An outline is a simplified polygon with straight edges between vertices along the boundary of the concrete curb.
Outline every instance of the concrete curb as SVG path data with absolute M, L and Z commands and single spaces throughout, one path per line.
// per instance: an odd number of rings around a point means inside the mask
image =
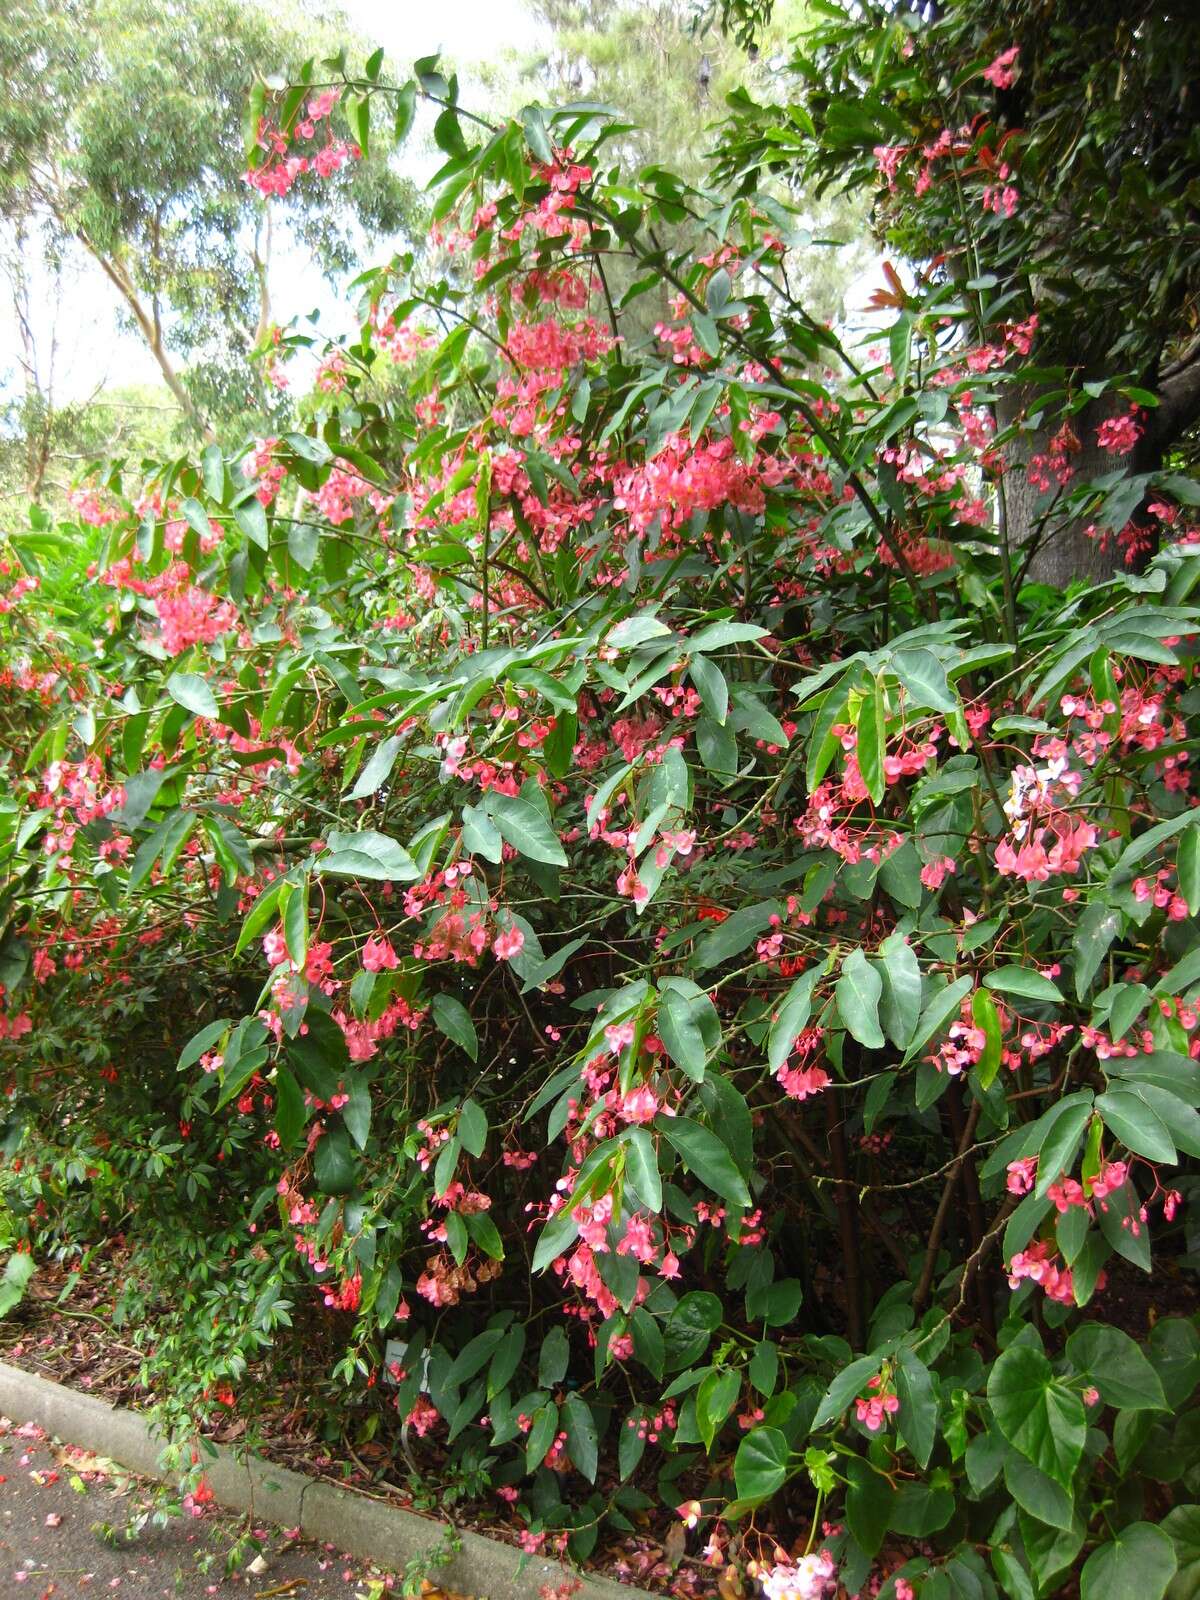
M 242 1457 L 220 1445 L 204 1472 L 220 1505 L 309 1535 L 391 1572 L 402 1572 L 408 1563 L 436 1553 L 451 1526 L 250 1456 Z M 111 1459 L 146 1477 L 167 1478 L 160 1465 L 161 1446 L 144 1416 L 68 1388 L 0 1361 L 0 1414 L 20 1423 L 34 1422 L 55 1437 Z M 533 1600 L 542 1584 L 559 1585 L 572 1575 L 560 1563 L 530 1556 L 519 1571 L 521 1555 L 510 1546 L 466 1529 L 456 1533 L 462 1547 L 432 1574 L 437 1583 L 479 1600 Z M 577 1600 L 661 1600 L 633 1587 L 582 1573 Z

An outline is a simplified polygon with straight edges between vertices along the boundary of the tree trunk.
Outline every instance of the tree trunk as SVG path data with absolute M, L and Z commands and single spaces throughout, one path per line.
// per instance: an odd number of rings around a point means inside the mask
M 1024 579 L 1064 590 L 1072 582 L 1102 583 L 1123 567 L 1123 553 L 1114 530 L 1098 528 L 1089 534 L 1090 519 L 1065 516 L 1060 501 L 1053 511 L 1054 492 L 1039 493 L 1030 482 L 1026 471 L 1033 456 L 1049 454 L 1051 432 L 1043 427 L 1021 432 L 1006 448 L 1004 490 L 1010 545 L 1018 572 L 1024 566 Z M 1161 465 L 1161 451 L 1153 438 L 1144 435 L 1132 453 L 1121 456 L 1105 451 L 1095 442 L 1100 423 L 1128 409 L 1128 402 L 1115 394 L 1091 402 L 1072 418 L 1072 428 L 1080 447 L 1069 456 L 1075 474 L 1067 490 L 1123 468 L 1134 474 L 1149 472 Z M 1014 389 L 1002 397 L 997 407 L 998 426 L 1005 431 L 1023 414 L 1028 395 Z M 1132 520 L 1142 520 L 1137 511 Z
M 1010 544 L 1018 567 L 1036 539 L 1024 577 L 1062 589 L 1074 581 L 1103 582 L 1123 566 L 1123 552 L 1116 540 L 1117 530 L 1101 530 L 1103 537 L 1088 534 L 1089 518 L 1067 518 L 1055 511 L 1046 516 L 1053 496 L 1037 493 L 1025 472 L 1032 456 L 1049 452 L 1050 430 L 1039 428 L 1020 432 L 1004 450 L 1008 466 L 1003 483 Z M 1180 360 L 1164 368 L 1156 387 L 1160 405 L 1146 411 L 1141 420 L 1144 430 L 1133 451 L 1121 457 L 1101 449 L 1095 440 L 1100 423 L 1129 410 L 1129 402 L 1114 390 L 1090 402 L 1071 420 L 1080 448 L 1070 456 L 1074 472 L 1072 485 L 1083 484 L 1120 469 L 1138 476 L 1160 470 L 1169 449 L 1200 419 L 1200 342 L 1195 342 Z M 1003 432 L 1020 420 L 1034 396 L 1029 391 L 1006 390 L 997 403 L 997 425 Z M 1129 520 L 1145 525 L 1151 538 L 1157 539 L 1158 526 L 1141 505 Z
M 126 302 L 167 385 L 190 423 L 206 442 L 212 442 L 216 436 L 198 409 L 167 354 L 156 318 L 152 318 L 143 305 L 121 263 L 96 250 L 86 236 L 80 235 L 82 240 Z

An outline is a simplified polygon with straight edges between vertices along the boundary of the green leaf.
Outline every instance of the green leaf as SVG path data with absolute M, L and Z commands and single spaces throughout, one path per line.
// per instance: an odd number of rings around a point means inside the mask
M 0 1277 L 0 1318 L 4 1317 L 22 1301 L 29 1284 L 37 1270 L 32 1254 L 24 1250 L 13 1252 L 8 1258 L 3 1273 Z
M 983 980 L 986 987 L 994 991 L 1037 1002 L 1061 1002 L 1064 998 L 1056 985 L 1040 973 L 1020 965 L 1006 965 L 987 975 Z
M 768 1038 L 768 1060 L 771 1071 L 775 1072 L 788 1060 L 796 1039 L 806 1028 L 812 1012 L 812 990 L 824 970 L 823 965 L 811 967 L 795 979 L 779 1007 L 771 1026 Z
M 554 1325 L 543 1341 L 539 1355 L 538 1376 L 539 1388 L 553 1388 L 562 1382 L 566 1374 L 569 1360 L 569 1343 L 566 1332 L 560 1325 Z
M 811 1431 L 815 1431 L 841 1415 L 846 1408 L 863 1390 L 868 1380 L 879 1373 L 880 1359 L 874 1356 L 866 1356 L 849 1364 L 834 1377 L 821 1401 L 810 1425 Z
M 1042 1522 L 1064 1530 L 1071 1529 L 1075 1516 L 1074 1501 L 1071 1493 L 1016 1451 L 1005 1446 L 1007 1453 L 1004 1462 L 1005 1485 L 1013 1499 L 1028 1513 Z
M 369 1082 L 360 1074 L 356 1074 L 348 1084 L 349 1099 L 342 1109 L 343 1121 L 352 1139 L 359 1150 L 365 1149 L 370 1130 L 372 1117 L 372 1105 Z
M 236 505 L 233 509 L 234 520 L 250 542 L 265 552 L 269 549 L 270 540 L 266 510 L 256 498 L 250 498 Z
M 219 709 L 211 689 L 204 677 L 195 673 L 176 671 L 167 679 L 166 688 L 169 695 L 178 704 L 195 715 L 215 720 L 219 718 Z
M 495 1328 L 485 1330 L 468 1341 L 463 1347 L 452 1364 L 447 1381 L 449 1386 L 458 1387 L 474 1378 L 491 1359 L 494 1353 L 506 1336 L 506 1329 Z
M 847 1522 L 852 1536 L 865 1555 L 872 1557 L 878 1554 L 887 1530 L 895 1496 L 895 1492 L 887 1476 L 873 1468 L 868 1461 L 858 1457 L 851 1457 L 845 1461 L 845 1470 L 848 1481 L 845 1504 Z
M 177 1070 L 184 1071 L 197 1063 L 202 1055 L 206 1054 L 231 1026 L 229 1019 L 218 1019 L 201 1030 L 192 1037 L 181 1053 L 177 1065 Z
M 887 663 L 907 692 L 911 706 L 952 714 L 960 709 L 960 703 L 950 687 L 946 669 L 931 650 L 922 647 L 897 651 Z
M 1001 1585 L 1011 1600 L 1035 1600 L 1034 1590 L 1029 1575 L 1014 1554 L 1001 1546 L 993 1546 L 991 1553 L 992 1564 Z
M 757 1427 L 750 1431 L 739 1445 L 734 1464 L 734 1479 L 738 1499 L 757 1502 L 767 1499 L 774 1495 L 787 1479 L 790 1451 L 787 1439 L 781 1431 L 772 1427 Z
M 532 1423 L 526 1442 L 526 1470 L 531 1474 L 540 1467 L 559 1430 L 559 1408 L 553 1401 L 539 1407 L 533 1414 Z
M 1177 1408 L 1190 1398 L 1200 1378 L 1200 1334 L 1192 1322 L 1181 1317 L 1168 1317 L 1157 1321 L 1149 1338 L 1149 1357 L 1159 1376 L 1169 1406 Z
M 1022 1539 L 1034 1575 L 1043 1594 L 1051 1592 L 1051 1579 L 1073 1566 L 1086 1537 L 1086 1530 L 1082 1517 L 1076 1516 L 1070 1527 L 1065 1530 L 1042 1525 L 1028 1518 L 1022 1511 L 1018 1516 Z
M 774 1393 L 778 1379 L 780 1362 L 778 1346 L 773 1341 L 763 1340 L 758 1343 L 748 1365 L 748 1374 L 751 1382 L 760 1395 L 767 1399 Z
M 354 141 L 358 146 L 363 158 L 367 158 L 369 151 L 370 127 L 370 109 L 371 99 L 369 93 L 356 96 L 348 97 L 345 107 L 347 118 Z
M 278 1065 L 275 1072 L 275 1113 L 274 1128 L 283 1150 L 290 1150 L 307 1122 L 303 1092 L 293 1074 L 284 1066 Z
M 758 625 L 728 621 L 719 621 L 708 625 L 687 640 L 687 650 L 692 654 L 719 649 L 735 643 L 755 641 L 769 635 L 769 630 Z
M 404 741 L 401 737 L 393 736 L 381 741 L 376 747 L 353 788 L 346 796 L 346 800 L 356 800 L 374 796 L 388 779 Z
M 623 1132 L 622 1141 L 626 1147 L 625 1164 L 626 1177 L 633 1187 L 641 1203 L 652 1212 L 658 1213 L 662 1210 L 663 1191 L 654 1144 L 645 1128 L 632 1127 Z
M 657 1030 L 671 1059 L 695 1082 L 701 1082 L 704 1077 L 709 1051 L 721 1041 L 721 1026 L 716 1010 L 708 995 L 693 985 L 676 980 L 667 987 L 665 983 L 660 990 L 657 1017 Z
M 711 1453 L 715 1437 L 736 1403 L 741 1390 L 741 1377 L 739 1372 L 727 1369 L 709 1373 L 701 1383 L 697 1392 L 697 1425 L 707 1451 Z
M 1178 1564 L 1178 1570 L 1167 1591 L 1167 1600 L 1194 1600 L 1200 1592 L 1200 1504 L 1176 1505 L 1161 1522 L 1160 1527 L 1172 1540 Z
M 598 1432 L 591 1408 L 580 1395 L 572 1393 L 567 1396 L 561 1408 L 560 1419 L 567 1436 L 568 1452 L 575 1466 L 589 1482 L 595 1482 L 598 1468 Z
M 659 1116 L 654 1125 L 683 1159 L 689 1169 L 703 1185 L 740 1210 L 748 1210 L 751 1204 L 749 1191 L 725 1144 L 705 1126 L 689 1118 Z
M 434 995 L 430 1009 L 435 1024 L 443 1034 L 467 1053 L 473 1062 L 478 1060 L 478 1037 L 472 1020 L 465 1006 L 456 998 L 444 992 Z
M 644 1426 L 645 1414 L 642 1406 L 635 1406 L 628 1414 L 619 1431 L 618 1454 L 618 1472 L 622 1482 L 628 1479 L 639 1465 L 646 1448 L 648 1432 Z
M 1162 1410 L 1168 1407 L 1159 1375 L 1130 1335 L 1114 1327 L 1095 1323 L 1086 1323 L 1071 1334 L 1067 1342 L 1066 1353 L 1077 1369 L 1089 1376 L 1106 1404 L 1126 1410 Z
M 1094 901 L 1087 906 L 1078 924 L 1072 943 L 1075 954 L 1074 972 L 1076 995 L 1081 1000 L 1086 995 L 1114 939 L 1121 929 L 1124 918 L 1120 912 L 1099 901 Z
M 882 683 L 876 679 L 868 693 L 864 694 L 859 703 L 855 722 L 857 733 L 856 753 L 860 772 L 870 798 L 876 806 L 881 802 L 886 785 L 883 761 L 886 750 L 886 711 Z
M 465 1218 L 468 1234 L 484 1253 L 494 1260 L 503 1260 L 505 1254 L 503 1244 L 495 1224 L 488 1213 L 484 1212 L 467 1213 Z
M 717 724 L 723 726 L 727 718 L 729 703 L 729 691 L 727 682 L 719 667 L 705 656 L 694 657 L 689 666 L 689 675 L 699 692 L 706 709 Z
M 457 1126 L 457 1135 L 463 1149 L 471 1156 L 478 1157 L 482 1155 L 488 1134 L 488 1119 L 482 1108 L 472 1099 L 467 1099 L 461 1104 Z
M 511 796 L 492 791 L 485 798 L 485 804 L 502 838 L 527 859 L 552 865 L 567 866 L 568 859 L 551 825 L 534 805 L 519 796 Z
M 764 1322 L 768 1326 L 786 1326 L 794 1321 L 803 1298 L 803 1287 L 799 1280 L 792 1278 L 783 1278 L 768 1284 L 760 1284 L 747 1289 L 747 1316 L 751 1320 Z
M 395 97 L 395 107 L 394 140 L 397 145 L 402 144 L 410 131 L 415 117 L 416 99 L 416 83 L 410 80 L 404 84 Z
M 971 976 L 964 976 L 936 993 L 926 1005 L 919 1020 L 915 1034 L 906 1051 L 904 1061 L 910 1061 L 944 1028 L 959 1014 L 962 1000 L 973 987 Z
M 1177 1570 L 1175 1548 L 1170 1535 L 1161 1528 L 1144 1521 L 1124 1526 L 1111 1541 L 1095 1549 L 1085 1562 L 1080 1579 L 1080 1600 L 1161 1600 Z
M 1185 831 L 1179 843 L 1177 857 L 1177 875 L 1179 892 L 1187 903 L 1189 913 L 1194 916 L 1200 908 L 1200 827 L 1193 825 Z
M 417 864 L 398 842 L 387 835 L 371 830 L 348 832 L 333 830 L 327 837 L 328 851 L 318 859 L 318 870 L 324 875 L 330 874 L 397 882 L 413 882 L 423 875 Z
M 1084 1407 L 1078 1395 L 1056 1378 L 1048 1360 L 1037 1350 L 1024 1345 L 1014 1345 L 1002 1353 L 995 1363 L 988 1380 L 987 1396 L 998 1425 L 1011 1444 L 1051 1478 L 1068 1490 L 1082 1454 L 1086 1431 Z
M 1150 1161 L 1175 1163 L 1178 1159 L 1176 1147 L 1165 1124 L 1144 1099 L 1131 1090 L 1116 1088 L 1096 1097 L 1095 1106 L 1106 1127 L 1126 1148 Z
M 701 970 L 718 965 L 745 950 L 758 934 L 768 927 L 772 915 L 778 914 L 781 909 L 777 901 L 767 901 L 754 905 L 740 908 L 697 941 L 693 958 L 695 966 Z
M 317 1141 L 314 1157 L 314 1173 L 319 1190 L 326 1195 L 348 1194 L 357 1181 L 358 1163 L 346 1131 L 339 1126 L 329 1130 Z
M 985 1046 L 976 1065 L 980 1086 L 986 1091 L 995 1080 L 1002 1058 L 1002 1037 L 996 1005 L 987 991 L 981 987 L 975 991 L 972 997 L 972 1016 L 976 1026 L 981 1029 L 985 1037 Z
M 900 933 L 893 933 L 880 945 L 878 969 L 882 978 L 882 994 L 879 1014 L 886 1036 L 897 1049 L 904 1050 L 908 1045 L 919 1021 L 922 995 L 922 977 L 918 959 L 909 942 Z
M 1038 1175 L 1034 1195 L 1039 1198 L 1066 1173 L 1070 1171 L 1093 1112 L 1091 1104 L 1085 1101 L 1063 1108 L 1050 1124 L 1043 1140 L 1034 1152 L 1038 1157 Z
M 722 1305 L 717 1296 L 707 1291 L 689 1291 L 674 1307 L 665 1325 L 664 1341 L 668 1366 L 673 1370 L 688 1366 L 700 1358 L 707 1347 L 711 1336 L 722 1320 Z
M 880 975 L 859 946 L 844 959 L 835 991 L 836 1004 L 839 1016 L 850 1035 L 866 1048 L 877 1049 L 884 1045 L 885 1039 L 879 1025 L 879 1008 L 883 987 Z
M 900 1403 L 897 1424 L 899 1434 L 923 1471 L 928 1465 L 937 1434 L 938 1405 L 929 1371 L 911 1350 L 902 1348 L 897 1357 L 896 1373 L 897 1395 Z
M 462 845 L 469 854 L 482 856 L 494 864 L 499 864 L 502 858 L 503 841 L 498 830 L 481 806 L 462 805 Z

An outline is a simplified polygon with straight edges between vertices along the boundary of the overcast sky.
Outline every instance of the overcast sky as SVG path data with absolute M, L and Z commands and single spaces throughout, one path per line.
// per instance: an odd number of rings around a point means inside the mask
M 494 62 L 506 49 L 529 50 L 537 45 L 540 31 L 521 0 L 341 0 L 354 25 L 368 43 L 382 45 L 398 69 L 422 56 L 445 50 L 468 75 L 470 62 Z M 139 338 L 117 331 L 119 299 L 99 268 L 80 252 L 67 275 L 63 307 L 58 320 L 60 347 L 57 364 L 56 401 L 81 400 L 107 384 L 160 381 L 159 369 Z M 284 261 L 276 275 L 277 312 L 281 321 L 318 303 L 332 310 L 337 298 L 302 261 Z M 18 334 L 7 295 L 0 294 L 0 395 L 20 388 Z M 49 348 L 50 306 L 40 306 L 35 317 L 41 347 Z M 417 147 L 412 150 L 412 171 L 428 175 L 435 166 Z

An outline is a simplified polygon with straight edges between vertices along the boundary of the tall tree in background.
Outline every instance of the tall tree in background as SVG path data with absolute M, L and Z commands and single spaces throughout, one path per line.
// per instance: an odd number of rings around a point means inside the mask
M 339 18 L 253 0 L 191 0 L 167 8 L 153 0 L 13 0 L 0 21 L 0 206 L 13 242 L 33 251 L 75 241 L 108 277 L 179 406 L 197 432 L 208 433 L 223 420 L 269 409 L 269 396 L 255 385 L 246 359 L 271 323 L 272 255 L 278 256 L 281 231 L 330 275 L 348 268 L 363 237 L 388 237 L 406 229 L 417 212 L 413 186 L 389 170 L 387 143 L 375 140 L 369 161 L 350 161 L 331 177 L 303 176 L 294 184 L 273 235 L 265 202 L 244 182 L 244 125 L 249 92 L 256 79 L 294 71 L 300 60 L 346 34 Z
M 934 283 L 941 279 L 970 295 L 1004 299 L 1011 319 L 1036 316 L 1039 354 L 1057 368 L 1074 409 L 1070 455 L 1080 482 L 1133 461 L 1127 501 L 1132 527 L 1140 526 L 1139 481 L 1193 443 L 1200 409 L 1200 12 L 1193 0 L 953 0 L 939 8 L 874 0 L 822 7 L 824 18 L 786 63 L 792 107 L 746 101 L 726 144 L 725 172 L 752 193 L 769 173 L 803 174 L 811 183 L 874 195 L 876 231 Z M 1005 538 L 1028 549 L 1030 575 L 1052 584 L 1107 576 L 1118 554 L 1118 540 L 1096 539 L 1088 500 L 1037 488 L 1036 475 L 1019 470 L 996 476 L 996 498 Z M 993 403 L 1004 459 L 1018 470 L 1053 454 L 1053 437 L 1021 388 L 1000 383 Z M 744 43 L 768 24 L 771 0 L 721 0 L 722 21 Z M 1128 406 L 1130 383 L 1143 407 L 1131 451 L 1117 452 L 1128 436 L 1103 426 Z M 971 154 L 966 186 L 948 155 Z
M 612 145 L 630 170 L 653 165 L 696 185 L 704 183 L 715 126 L 727 112 L 726 99 L 748 81 L 762 99 L 773 99 L 790 38 L 806 19 L 805 0 L 784 0 L 747 49 L 681 0 L 526 0 L 529 8 L 550 35 L 547 47 L 522 62 L 517 92 L 526 99 L 533 85 L 539 97 L 555 104 L 581 98 L 619 107 L 626 130 Z M 816 315 L 832 320 L 842 316 L 847 286 L 865 265 L 865 209 L 859 200 L 842 196 L 818 198 L 814 185 L 798 185 L 777 175 L 774 188 L 800 207 L 800 218 L 788 217 L 789 271 Z M 667 314 L 666 288 L 643 298 L 628 319 L 632 326 Z M 674 229 L 681 237 L 687 226 L 685 218 Z M 829 248 L 813 249 L 814 241 L 825 241 Z M 500 73 L 491 80 L 500 88 Z

